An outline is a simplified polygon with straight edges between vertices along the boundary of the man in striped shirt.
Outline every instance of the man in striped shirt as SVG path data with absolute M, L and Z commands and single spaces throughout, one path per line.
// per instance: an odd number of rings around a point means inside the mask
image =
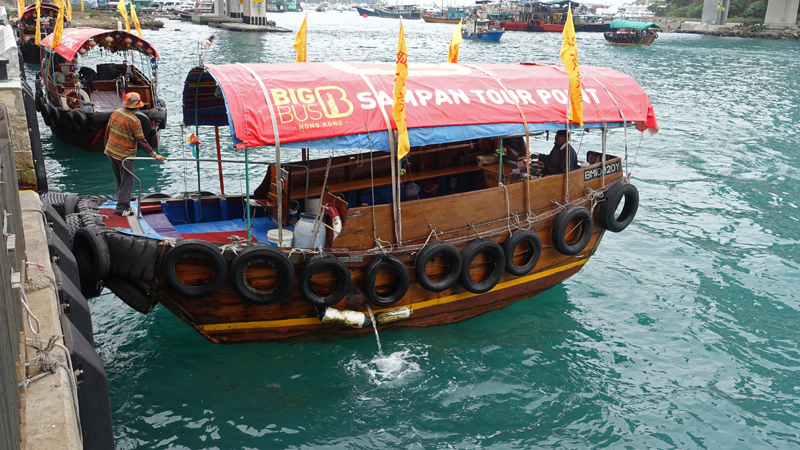
M 135 113 L 143 105 L 139 94 L 134 92 L 126 94 L 123 108 L 118 109 L 112 113 L 109 119 L 105 134 L 106 142 L 105 152 L 109 157 L 114 175 L 116 187 L 117 204 L 114 214 L 125 216 L 135 215 L 130 208 L 130 202 L 133 180 L 132 176 L 133 166 L 133 161 L 122 161 L 126 158 L 136 156 L 137 148 L 141 148 L 160 162 L 164 162 L 166 158 L 156 153 L 147 142 L 143 133 L 141 123 Z

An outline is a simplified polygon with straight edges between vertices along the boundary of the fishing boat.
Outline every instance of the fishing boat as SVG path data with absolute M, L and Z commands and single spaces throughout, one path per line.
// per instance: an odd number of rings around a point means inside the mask
M 461 321 L 533 297 L 579 272 L 597 250 L 606 231 L 621 232 L 633 221 L 638 205 L 638 192 L 623 172 L 628 147 L 618 146 L 619 157 L 606 152 L 606 134 L 633 126 L 647 137 L 658 130 L 650 99 L 633 78 L 608 68 L 581 67 L 585 96 L 584 127 L 603 134 L 602 144 L 585 153 L 585 162 L 570 172 L 541 176 L 530 150 L 533 139 L 544 143 L 548 133 L 566 129 L 566 75 L 562 64 L 410 64 L 405 95 L 410 152 L 398 162 L 391 108 L 395 65 L 384 63 L 334 62 L 330 63 L 204 65 L 191 70 L 184 81 L 183 120 L 190 127 L 212 126 L 228 128 L 239 157 L 223 160 L 212 148 L 196 147 L 198 159 L 172 156 L 167 164 L 210 165 L 219 169 L 219 194 L 201 191 L 181 196 L 137 193 L 136 216 L 113 216 L 114 201 L 96 196 L 79 202 L 73 246 L 84 286 L 106 286 L 135 310 L 148 313 L 158 302 L 210 341 L 220 343 L 264 341 L 320 334 L 356 336 L 398 327 L 424 327 Z M 238 164 L 245 192 L 226 196 L 222 164 Z M 271 157 L 255 161 L 248 149 L 266 147 Z M 325 149 L 328 158 L 309 159 L 313 149 Z M 137 158 L 139 165 L 153 158 Z M 583 133 L 572 124 L 572 134 Z
M 660 25 L 650 22 L 643 22 L 620 19 L 615 19 L 611 22 L 610 27 L 613 31 L 603 33 L 608 44 L 617 45 L 643 45 L 647 46 L 651 45 L 658 36 L 657 33 L 660 29 Z
M 378 4 L 374 8 L 380 18 L 386 18 L 421 19 L 419 6 L 411 5 L 380 6 L 379 6 Z
M 531 11 L 527 16 L 529 24 L 528 31 L 539 32 L 563 32 L 568 10 L 571 4 L 570 2 L 562 0 L 545 3 L 534 2 Z
M 34 3 L 25 8 L 18 21 L 17 26 L 18 46 L 25 62 L 40 64 L 43 56 L 39 47 L 35 44 L 36 18 L 36 7 Z M 52 4 L 46 3 L 40 3 L 40 12 L 41 16 L 40 23 L 41 36 L 43 37 L 53 32 L 58 14 L 58 7 Z M 64 16 L 64 27 L 69 26 L 69 21 Z
M 447 23 L 456 24 L 469 17 L 469 12 L 466 8 L 460 7 L 458 8 L 450 8 L 433 13 L 420 12 L 420 16 L 425 22 L 434 23 Z
M 158 146 L 158 130 L 166 127 L 167 114 L 166 103 L 158 97 L 158 53 L 150 43 L 138 36 L 121 30 L 104 30 L 92 28 L 64 28 L 61 40 L 54 50 L 50 48 L 53 41 L 53 34 L 42 39 L 42 47 L 46 52 L 41 72 L 37 74 L 36 87 L 36 108 L 55 137 L 64 143 L 91 152 L 103 152 L 106 126 L 111 113 L 122 106 L 122 100 L 127 92 L 138 92 L 145 105 L 137 111 L 146 138 L 153 147 Z M 93 88 L 82 83 L 79 76 L 79 60 L 86 53 L 99 50 L 121 57 L 119 63 L 104 63 L 89 68 L 97 74 Z
M 499 41 L 504 33 L 505 31 L 502 22 L 493 19 L 485 18 L 469 18 L 462 25 L 462 39 L 469 39 L 493 41 Z
M 378 12 L 374 8 L 370 7 L 360 6 L 356 6 L 357 13 L 361 16 L 369 16 L 378 17 L 380 16 Z

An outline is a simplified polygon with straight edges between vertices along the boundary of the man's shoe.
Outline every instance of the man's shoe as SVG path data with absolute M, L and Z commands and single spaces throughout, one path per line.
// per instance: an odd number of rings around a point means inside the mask
M 122 212 L 122 216 L 134 216 L 135 214 L 135 213 L 132 209 L 128 209 Z

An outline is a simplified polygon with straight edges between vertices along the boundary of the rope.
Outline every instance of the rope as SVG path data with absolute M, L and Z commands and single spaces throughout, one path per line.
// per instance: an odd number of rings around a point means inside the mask
M 634 160 L 628 173 L 624 178 L 625 181 L 628 181 L 631 176 L 633 168 L 635 167 L 636 161 L 638 157 L 638 153 L 643 139 L 644 134 L 643 132 L 640 136 L 640 140 L 634 157 Z M 627 155 L 626 153 L 626 157 L 627 159 Z
M 585 195 L 590 202 L 591 207 L 590 208 L 590 213 L 593 215 L 594 210 L 597 204 L 604 200 L 604 192 L 600 190 L 594 190 L 590 188 L 586 188 L 589 192 Z

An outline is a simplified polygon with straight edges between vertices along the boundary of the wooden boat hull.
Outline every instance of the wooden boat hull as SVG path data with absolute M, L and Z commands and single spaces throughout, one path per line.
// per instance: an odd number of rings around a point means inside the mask
M 405 266 L 411 281 L 409 288 L 398 302 L 386 307 L 372 306 L 371 313 L 379 316 L 383 313 L 404 309 L 411 314 L 401 320 L 377 325 L 380 330 L 408 327 L 424 327 L 461 321 L 533 297 L 577 273 L 596 251 L 605 232 L 598 224 L 598 210 L 586 196 L 586 192 L 602 191 L 621 181 L 621 161 L 617 158 L 608 160 L 604 188 L 599 164 L 572 171 L 569 179 L 570 204 L 594 211 L 594 225 L 586 231 L 591 235 L 585 248 L 573 256 L 564 255 L 554 248 L 552 229 L 562 209 L 547 199 L 563 198 L 566 179 L 564 174 L 515 183 L 508 179 L 509 185 L 452 195 L 403 202 L 403 229 L 408 238 L 390 252 Z M 372 327 L 352 328 L 320 321 L 320 310 L 304 300 L 298 282 L 307 258 L 295 253 L 291 259 L 296 276 L 293 286 L 285 298 L 268 305 L 251 304 L 236 295 L 229 277 L 214 294 L 199 298 L 187 298 L 171 290 L 162 273 L 156 273 L 153 283 L 137 282 L 143 296 L 148 291 L 164 306 L 213 343 L 236 343 L 274 340 L 321 334 L 360 336 L 372 333 Z M 439 240 L 453 244 L 463 254 L 466 247 L 478 239 L 494 241 L 502 245 L 513 231 L 529 228 L 540 237 L 543 249 L 534 269 L 520 276 L 505 271 L 497 284 L 486 292 L 472 293 L 460 282 L 441 292 L 427 291 L 415 278 L 415 257 L 431 241 L 429 223 L 448 224 L 438 236 Z M 363 282 L 365 271 L 376 255 L 372 238 L 372 226 L 379 224 L 377 232 L 384 237 L 391 234 L 391 204 L 372 207 L 351 208 L 348 212 L 346 226 L 326 252 L 336 256 L 347 266 L 352 284 L 346 296 L 332 307 L 369 315 Z M 477 257 L 470 269 L 471 276 L 479 281 L 499 263 L 483 256 L 479 262 Z M 209 267 L 190 263 L 180 269 L 179 275 L 191 280 Z M 524 210 L 528 200 L 534 215 L 511 219 L 509 212 Z M 150 270 L 155 271 L 164 264 L 163 255 L 169 251 L 169 244 L 162 243 L 159 258 Z M 473 174 L 497 181 L 497 175 L 485 170 Z M 152 203 L 142 202 L 142 209 L 161 208 L 160 199 Z M 227 254 L 229 267 L 234 254 Z M 251 277 L 270 277 L 261 273 Z M 317 280 L 322 286 L 328 281 Z
M 431 15 L 423 13 L 420 13 L 420 17 L 426 22 L 433 23 L 443 23 L 456 24 L 463 20 L 459 18 L 449 18 L 435 17 Z
M 609 44 L 624 46 L 648 46 L 652 44 L 658 36 L 657 34 L 643 35 L 622 35 L 612 32 L 605 32 L 604 37 Z

